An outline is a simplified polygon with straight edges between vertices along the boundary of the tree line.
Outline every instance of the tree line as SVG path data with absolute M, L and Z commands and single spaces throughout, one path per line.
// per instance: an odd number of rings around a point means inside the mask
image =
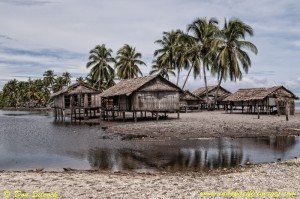
M 224 20 L 224 25 L 220 29 L 218 20 L 214 18 L 209 19 L 205 18 L 198 18 L 188 25 L 185 31 L 180 29 L 163 32 L 162 38 L 154 42 L 160 47 L 154 53 L 154 59 L 150 75 L 159 74 L 168 79 L 172 76 L 176 77 L 176 85 L 184 89 L 189 76 L 192 75 L 195 79 L 203 76 L 204 83 L 206 88 L 206 98 L 209 99 L 208 94 L 207 76 L 208 72 L 213 76 L 217 78 L 218 84 L 216 95 L 222 82 L 228 79 L 231 81 L 241 80 L 243 76 L 243 72 L 247 73 L 251 65 L 251 60 L 247 51 L 257 54 L 257 49 L 254 44 L 246 40 L 246 36 L 253 36 L 253 28 L 239 19 Z M 142 60 L 142 54 L 136 51 L 136 48 L 126 44 L 118 50 L 115 57 L 112 56 L 113 51 L 104 44 L 100 44 L 95 46 L 89 53 L 89 60 L 85 66 L 91 71 L 85 78 L 80 77 L 75 80 L 78 82 L 83 82 L 94 88 L 101 89 L 106 89 L 114 85 L 116 79 L 128 79 L 143 76 L 140 66 L 147 66 Z M 48 101 L 51 93 L 57 91 L 71 83 L 71 74 L 66 72 L 58 78 L 51 69 L 43 73 L 43 79 L 32 80 L 30 79 L 26 82 L 18 81 L 14 79 L 5 84 L 1 93 L 0 91 L 0 106 L 25 106 L 32 103 L 45 105 Z M 180 75 L 185 70 L 188 72 L 182 85 L 179 85 Z

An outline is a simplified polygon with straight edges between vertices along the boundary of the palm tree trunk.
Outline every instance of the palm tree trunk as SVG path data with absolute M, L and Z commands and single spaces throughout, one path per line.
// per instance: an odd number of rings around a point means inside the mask
M 180 68 L 178 68 L 178 72 L 177 81 L 176 85 L 178 86 L 180 73 Z
M 221 75 L 219 79 L 217 87 L 214 98 L 214 107 L 217 103 L 217 98 L 220 86 L 223 79 L 223 72 L 221 72 Z
M 188 74 L 182 87 L 182 91 L 184 88 L 186 83 L 191 71 L 193 67 L 191 66 L 189 70 Z
M 101 83 L 101 69 L 99 65 L 99 86 L 98 90 L 100 91 Z
M 204 80 L 206 93 L 207 103 L 208 106 L 210 105 L 210 100 L 208 94 L 208 90 L 207 81 L 206 74 L 205 63 L 203 63 L 203 70 Z M 210 107 L 208 107 L 206 107 L 208 108 Z

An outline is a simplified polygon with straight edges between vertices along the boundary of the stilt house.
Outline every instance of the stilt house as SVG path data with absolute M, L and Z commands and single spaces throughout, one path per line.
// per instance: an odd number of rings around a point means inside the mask
M 206 89 L 205 87 L 201 87 L 194 91 L 193 94 L 199 97 L 203 100 L 201 104 L 201 108 L 207 108 L 208 104 L 208 101 L 212 102 L 214 99 L 216 94 L 217 88 L 217 86 L 208 86 L 208 95 L 209 101 L 207 98 L 206 93 Z M 223 100 L 224 99 L 229 95 L 231 94 L 231 92 L 227 90 L 221 86 L 220 85 L 217 95 L 217 108 L 221 107 L 220 106 L 220 105 L 224 105 Z
M 132 112 L 136 121 L 138 111 L 145 112 L 150 112 L 158 117 L 158 113 L 177 112 L 179 118 L 179 112 L 180 108 L 179 104 L 181 89 L 177 86 L 171 82 L 167 80 L 160 75 L 143 77 L 131 79 L 122 80 L 114 86 L 104 91 L 100 94 L 104 111 L 114 111 L 123 112 L 123 119 L 126 112 Z
M 100 108 L 100 95 L 99 97 L 100 92 L 96 89 L 90 87 L 83 83 L 76 83 L 69 86 L 64 87 L 59 91 L 51 95 L 52 100 L 53 98 L 55 113 L 55 117 L 61 118 L 63 119 L 67 114 L 71 114 L 71 119 L 79 119 L 79 120 L 88 118 L 93 115 L 91 111 L 93 111 L 95 117 L 97 112 Z
M 200 109 L 201 104 L 204 103 L 204 100 L 194 94 L 189 91 L 185 90 L 180 96 L 180 108 L 185 110 L 186 113 L 189 108 L 191 110 L 196 109 Z
M 222 101 L 228 105 L 229 105 L 231 111 L 240 107 L 243 113 L 245 108 L 247 112 L 265 112 L 269 114 L 276 110 L 279 115 L 286 114 L 287 110 L 292 116 L 295 111 L 295 105 L 294 100 L 299 98 L 293 93 L 284 87 L 282 86 L 275 86 L 277 87 L 263 88 L 258 88 L 240 89 L 236 92 L 230 95 Z

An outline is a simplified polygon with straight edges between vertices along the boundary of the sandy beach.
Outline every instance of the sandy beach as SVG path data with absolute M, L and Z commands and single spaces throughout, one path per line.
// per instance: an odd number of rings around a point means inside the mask
M 0 172 L 1 192 L 8 190 L 13 195 L 15 191 L 21 191 L 31 196 L 34 191 L 44 194 L 56 194 L 57 198 L 224 198 L 224 196 L 203 196 L 206 194 L 231 194 L 252 194 L 251 197 L 236 196 L 235 198 L 271 198 L 269 197 L 253 197 L 257 194 L 280 194 L 280 198 L 291 198 L 285 195 L 298 195 L 294 198 L 300 198 L 300 158 L 284 162 L 245 166 L 240 168 L 227 170 L 217 170 L 206 173 L 198 173 L 194 172 L 184 173 L 162 173 L 148 174 L 126 173 L 90 172 L 85 171 L 67 172 Z
M 300 113 L 296 113 L 295 115 L 289 116 L 289 121 L 286 121 L 286 117 L 283 115 L 279 116 L 275 115 L 260 115 L 260 120 L 256 115 L 232 113 L 234 114 L 227 114 L 223 111 L 204 111 L 202 112 L 180 113 L 180 119 L 174 119 L 178 116 L 175 114 L 169 114 L 168 119 L 156 121 L 155 120 L 141 121 L 134 123 L 133 121 L 121 122 L 103 122 L 102 125 L 108 127 L 107 131 L 109 135 L 117 135 L 119 134 L 124 135 L 132 134 L 149 136 L 144 139 L 166 139 L 175 138 L 182 139 L 206 137 L 247 137 L 260 136 L 283 135 L 296 135 L 300 134 Z

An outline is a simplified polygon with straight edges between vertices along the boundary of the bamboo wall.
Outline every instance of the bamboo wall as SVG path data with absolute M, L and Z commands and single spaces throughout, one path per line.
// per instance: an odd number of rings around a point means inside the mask
M 133 110 L 142 111 L 166 111 L 179 110 L 179 92 L 174 91 L 162 92 L 163 91 L 155 92 L 146 92 L 141 91 L 134 93 L 132 97 L 133 99 Z

